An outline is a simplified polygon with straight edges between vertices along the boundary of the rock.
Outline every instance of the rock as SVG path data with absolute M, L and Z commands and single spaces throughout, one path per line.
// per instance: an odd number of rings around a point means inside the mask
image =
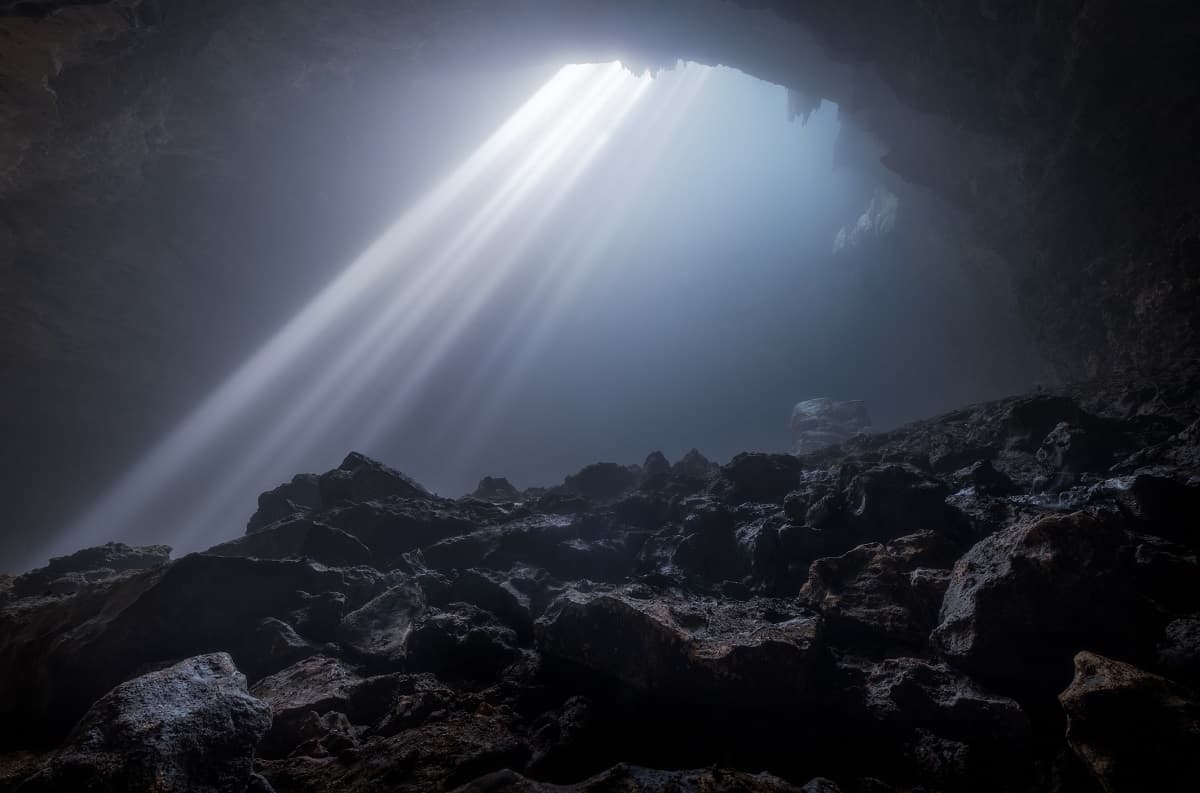
M 973 488 L 979 493 L 994 496 L 1006 496 L 1014 493 L 1018 490 L 1010 477 L 995 468 L 990 460 L 978 460 L 970 466 L 955 472 L 953 477 L 960 486 Z
M 5 641 L 0 647 L 0 694 L 12 718 L 0 726 L 0 739 L 5 745 L 32 746 L 59 739 L 97 697 L 151 664 L 224 649 L 239 657 L 265 617 L 283 617 L 305 605 L 305 593 L 341 592 L 354 608 L 382 587 L 379 573 L 361 568 L 328 569 L 311 563 L 230 558 L 193 554 L 161 567 L 130 576 L 105 589 L 79 594 L 63 602 L 42 601 L 19 611 L 0 612 Z
M 291 625 L 273 617 L 268 617 L 261 620 L 255 630 L 244 640 L 238 653 L 242 667 L 248 679 L 254 681 L 321 652 L 321 645 L 300 636 Z
M 1026 788 L 1032 741 L 1029 720 L 1015 701 L 989 692 L 947 665 L 910 657 L 897 657 L 863 665 L 853 659 L 843 660 L 840 667 L 847 689 L 856 693 L 843 707 L 848 718 L 843 729 L 870 742 L 874 752 L 859 761 L 858 773 L 872 773 L 898 780 L 921 780 L 940 789 L 1013 790 Z
M 374 668 L 386 671 L 402 669 L 407 656 L 408 641 L 416 621 L 425 610 L 424 594 L 412 583 L 402 583 L 391 587 L 343 619 L 337 630 L 337 641 L 356 658 Z
M 46 567 L 36 569 L 15 578 L 12 583 L 12 594 L 18 597 L 24 597 L 46 594 L 69 594 L 88 584 L 105 581 L 120 573 L 156 568 L 170 560 L 171 547 L 164 545 L 133 547 L 120 543 L 108 543 L 104 545 L 85 549 L 66 556 L 51 559 Z
M 508 769 L 484 776 L 457 789 L 455 793 L 603 793 L 619 791 L 648 793 L 840 793 L 840 789 L 829 780 L 815 779 L 798 788 L 777 777 L 765 773 L 751 774 L 714 768 L 702 770 L 666 771 L 623 765 L 619 765 L 575 784 L 560 785 L 534 781 Z
M 452 603 L 444 610 L 431 610 L 422 616 L 414 627 L 408 642 L 407 669 L 417 672 L 431 672 L 445 680 L 492 681 L 519 656 L 517 635 L 512 629 L 502 624 L 490 613 L 466 603 Z
M 750 603 L 725 603 L 703 598 L 684 598 L 634 587 L 604 592 L 569 591 L 554 602 L 534 626 L 539 650 L 635 687 L 700 701 L 735 701 L 744 705 L 798 703 L 809 697 L 817 684 L 824 650 L 820 619 L 777 601 L 754 601 Z
M 612 463 L 596 463 L 584 467 L 578 472 L 565 478 L 562 486 L 565 491 L 578 495 L 591 501 L 608 501 L 618 497 L 636 486 L 638 476 L 636 472 L 628 467 Z
M 1048 434 L 1060 424 L 1079 425 L 1085 422 L 1085 415 L 1078 403 L 1069 397 L 1054 395 L 1038 395 L 1017 400 L 1007 407 L 1000 420 L 1001 431 L 1005 437 L 1007 448 L 1031 453 L 1036 452 Z
M 481 479 L 476 488 L 470 495 L 470 497 L 490 502 L 501 503 L 513 502 L 519 500 L 521 496 L 520 492 L 504 477 L 494 477 L 486 476 Z
M 726 465 L 721 467 L 719 477 L 710 484 L 710 492 L 727 503 L 736 505 L 748 502 L 760 502 L 782 504 L 785 497 L 799 486 L 802 466 L 794 456 L 762 453 L 744 453 L 736 456 Z
M 876 543 L 859 546 L 838 557 L 819 559 L 812 563 L 808 579 L 800 593 L 800 598 L 821 613 L 825 621 L 828 641 L 835 646 L 851 648 L 860 653 L 920 650 L 925 646 L 929 633 L 937 623 L 937 616 L 949 579 L 949 571 L 925 565 L 948 564 L 946 554 L 914 549 L 913 545 L 937 545 L 936 535 L 929 534 L 910 544 L 899 542 L 886 546 Z
M 1082 652 L 1075 656 L 1075 676 L 1069 687 L 1058 696 L 1068 718 L 1067 740 L 1107 793 L 1123 793 L 1127 791 L 1192 791 L 1200 774 L 1200 705 L 1189 690 L 1173 682 L 1130 665 L 1088 652 Z
M 1200 551 L 1200 530 L 1192 516 L 1200 512 L 1200 483 L 1194 481 L 1182 482 L 1174 478 L 1150 473 L 1143 473 L 1114 480 L 1111 491 L 1125 511 L 1138 522 L 1138 532 L 1149 533 Z
M 258 508 L 248 521 L 246 528 L 248 535 L 266 526 L 289 517 L 318 509 L 321 505 L 318 476 L 314 474 L 297 474 L 291 481 L 259 495 Z
M 343 502 L 363 502 L 394 497 L 426 498 L 430 495 L 425 488 L 407 476 L 361 454 L 352 451 L 338 468 L 321 475 L 318 482 L 321 504 L 327 509 Z
M 236 793 L 246 790 L 252 773 L 255 746 L 271 725 L 270 708 L 247 693 L 246 682 L 226 653 L 195 656 L 163 670 L 146 674 L 118 686 L 95 703 L 82 718 L 49 765 L 22 785 L 21 791 L 97 791 L 140 790 Z
M 853 476 L 844 492 L 846 519 L 862 539 L 883 541 L 914 532 L 928 530 L 949 533 L 960 531 L 959 516 L 944 502 L 950 491 L 946 485 L 909 464 L 887 464 L 869 468 Z
M 858 433 L 867 432 L 871 429 L 871 422 L 864 403 L 860 401 L 837 401 L 826 398 L 817 398 L 799 402 L 794 406 L 791 419 L 792 446 L 791 452 L 799 456 L 842 443 Z
M 955 564 L 932 638 L 948 661 L 1003 693 L 1045 693 L 1048 688 L 1061 688 L 1070 677 L 1070 661 L 1079 646 L 1101 647 L 1140 657 L 1149 652 L 1142 604 L 1131 589 L 1133 546 L 1127 534 L 1111 523 L 1083 513 L 1048 516 L 1030 524 L 1015 526 L 981 540 Z
M 305 735 L 305 725 L 310 714 L 322 716 L 332 711 L 344 712 L 349 708 L 353 692 L 364 680 L 341 660 L 325 657 L 313 657 L 301 661 L 259 681 L 251 688 L 250 693 L 270 707 L 272 724 L 259 749 L 263 757 L 283 757 L 311 735 Z
M 1193 615 L 1174 620 L 1166 626 L 1163 637 L 1157 647 L 1157 659 L 1160 666 L 1168 676 L 1194 686 L 1200 682 L 1200 615 Z
M 693 448 L 686 453 L 682 458 L 674 463 L 671 468 L 671 473 L 676 476 L 693 479 L 706 480 L 716 473 L 718 467 L 697 450 Z
M 1105 470 L 1112 463 L 1118 443 L 1112 434 L 1094 426 L 1088 429 L 1062 421 L 1045 436 L 1036 454 L 1038 461 L 1048 466 L 1055 472 L 1074 473 Z
M 647 456 L 641 467 L 641 474 L 643 481 L 652 480 L 658 477 L 666 476 L 670 473 L 671 467 L 670 463 L 664 454 L 660 451 L 654 451 Z
M 326 565 L 339 567 L 370 564 L 373 559 L 371 550 L 355 537 L 341 530 L 301 517 L 281 521 L 261 528 L 240 538 L 209 548 L 205 553 L 211 555 L 245 557 L 265 559 L 312 559 Z

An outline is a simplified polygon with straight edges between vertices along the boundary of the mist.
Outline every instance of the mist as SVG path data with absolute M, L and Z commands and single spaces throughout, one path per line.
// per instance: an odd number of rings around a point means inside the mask
M 834 103 L 821 102 L 794 119 L 786 89 L 728 68 L 679 63 L 673 69 L 635 74 L 618 63 L 568 66 L 556 63 L 513 69 L 421 75 L 367 103 L 333 106 L 320 120 L 305 115 L 263 151 L 243 195 L 227 199 L 238 250 L 212 269 L 214 302 L 203 304 L 204 354 L 193 361 L 191 374 L 163 384 L 179 394 L 173 425 L 138 453 L 48 545 L 26 551 L 22 565 L 104 540 L 167 543 L 184 553 L 242 534 L 258 494 L 302 471 L 326 471 L 353 448 L 402 470 L 442 496 L 460 497 L 483 476 L 506 476 L 519 488 L 553 484 L 591 461 L 637 462 L 656 449 L 675 460 L 694 446 L 716 461 L 746 450 L 786 451 L 791 405 L 814 396 L 865 400 L 877 431 L 970 402 L 1016 393 L 1038 382 L 1042 366 L 1016 314 L 1007 283 L 922 227 L 920 206 L 897 184 L 888 224 L 860 224 L 881 187 L 877 174 L 842 163 L 849 138 Z M 181 166 L 159 184 L 164 225 L 189 224 L 195 202 L 226 199 L 199 194 Z M 500 148 L 506 125 L 540 96 L 543 100 Z M 844 228 L 864 228 L 848 245 Z

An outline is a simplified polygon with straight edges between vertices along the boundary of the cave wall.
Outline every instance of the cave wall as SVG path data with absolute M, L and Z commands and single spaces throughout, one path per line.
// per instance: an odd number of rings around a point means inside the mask
M 353 253 L 351 234 L 316 251 L 298 245 L 293 256 L 258 256 L 270 228 L 286 234 L 290 210 L 320 212 L 321 204 L 265 208 L 254 188 L 255 175 L 287 158 L 275 143 L 309 117 L 329 118 L 370 100 L 394 77 L 458 66 L 612 59 L 650 68 L 683 59 L 724 64 L 836 103 L 863 139 L 845 152 L 846 165 L 922 201 L 921 220 L 1018 284 L 1019 308 L 1059 377 L 1072 378 L 1133 368 L 1150 370 L 1194 358 L 1198 234 L 1195 191 L 1198 88 L 1187 67 L 1199 15 L 1189 4 L 1164 2 L 1148 7 L 1080 0 L 1021 2 L 934 0 L 823 2 L 452 0 L 403 4 L 372 0 L 237 3 L 187 0 L 0 1 L 0 361 L 6 385 L 0 404 L 9 449 L 0 474 L 14 486 L 13 525 L 65 520 L 63 492 L 98 492 L 114 459 L 128 459 L 174 421 L 197 391 L 235 363 L 241 352 L 204 345 L 206 323 L 241 323 L 247 338 L 268 331 L 296 307 L 272 285 L 295 274 L 297 258 L 336 262 Z M 369 239 L 372 218 L 347 227 Z

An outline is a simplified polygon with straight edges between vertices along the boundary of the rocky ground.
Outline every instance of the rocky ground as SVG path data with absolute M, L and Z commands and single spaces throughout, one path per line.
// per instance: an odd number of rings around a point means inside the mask
M 436 497 L 402 474 L 355 453 L 325 475 L 303 474 L 263 495 L 244 537 L 173 561 L 166 546 L 90 548 L 0 584 L 0 790 L 313 791 L 337 790 L 592 791 L 1191 791 L 1200 771 L 1200 529 L 1200 406 L 1195 382 L 1179 377 L 1151 383 L 1103 382 L 980 405 L 888 433 L 855 435 L 840 446 L 803 455 L 742 454 L 720 467 L 693 453 L 673 464 L 654 453 L 640 466 L 592 465 L 546 490 L 520 492 L 498 477 L 460 500 Z

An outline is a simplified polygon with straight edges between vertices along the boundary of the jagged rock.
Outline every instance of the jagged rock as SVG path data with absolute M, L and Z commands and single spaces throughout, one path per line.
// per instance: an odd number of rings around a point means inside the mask
M 390 670 L 402 668 L 407 656 L 408 641 L 416 621 L 425 610 L 424 596 L 419 587 L 407 582 L 391 587 L 355 611 L 345 616 L 337 630 L 337 638 L 340 644 L 355 657 L 375 668 Z
M 1014 493 L 1018 490 L 1010 477 L 995 468 L 990 460 L 980 460 L 967 467 L 956 472 L 953 477 L 957 484 L 964 487 L 971 487 L 980 493 L 995 496 L 1006 496 Z
M 909 657 L 898 657 L 864 665 L 848 659 L 839 666 L 854 697 L 847 703 L 850 733 L 867 736 L 876 751 L 863 759 L 859 770 L 882 774 L 900 781 L 921 781 L 941 789 L 986 790 L 1018 790 L 1027 786 L 1028 763 L 1033 748 L 1029 719 L 1015 701 L 986 691 L 968 677 L 945 665 Z
M 894 650 L 898 648 L 921 650 L 934 626 L 949 578 L 948 566 L 952 559 L 936 535 L 930 532 L 882 545 L 878 543 L 859 546 L 838 557 L 814 560 L 800 597 L 824 616 L 828 642 L 861 652 Z
M 205 553 L 212 555 L 246 557 L 265 559 L 312 559 L 328 566 L 352 566 L 370 564 L 373 558 L 371 550 L 358 539 L 343 531 L 303 517 L 278 522 L 261 528 L 243 537 L 209 548 Z
M 451 603 L 443 610 L 431 610 L 422 616 L 414 627 L 408 642 L 407 669 L 416 672 L 430 672 L 445 680 L 491 681 L 503 670 L 519 656 L 517 636 L 512 629 L 498 622 L 493 614 L 466 603 Z
M 353 692 L 362 685 L 363 679 L 342 661 L 327 657 L 315 657 L 303 660 L 255 683 L 249 692 L 270 707 L 272 719 L 270 730 L 264 737 L 259 749 L 261 756 L 276 757 L 285 755 L 310 736 L 303 733 L 309 714 L 322 716 L 332 711 L 344 712 L 349 708 Z
M 0 649 L 0 695 L 13 717 L 0 727 L 3 745 L 33 746 L 58 739 L 97 697 L 151 663 L 225 649 L 239 657 L 265 617 L 284 616 L 304 605 L 304 593 L 342 592 L 352 606 L 363 602 L 382 587 L 381 575 L 363 568 L 328 569 L 310 563 L 218 557 L 196 554 L 116 582 L 110 588 L 82 593 L 64 601 L 41 601 L 25 609 L 0 612 L 5 640 Z
M 300 636 L 291 625 L 273 617 L 268 617 L 261 620 L 255 630 L 242 642 L 238 655 L 242 660 L 240 665 L 249 680 L 254 681 L 321 652 L 321 645 Z
M 289 482 L 280 485 L 272 490 L 264 492 L 258 497 L 258 507 L 247 523 L 247 533 L 252 533 L 266 526 L 294 515 L 320 509 L 321 501 L 318 476 L 314 474 L 298 474 Z
M 593 501 L 608 501 L 616 498 L 632 489 L 637 484 L 638 474 L 632 468 L 614 463 L 595 463 L 585 467 L 575 474 L 566 477 L 562 485 L 563 489 Z
M 785 497 L 800 485 L 801 464 L 794 456 L 762 453 L 744 453 L 736 456 L 726 465 L 721 467 L 719 477 L 710 486 L 711 493 L 730 504 L 739 504 L 747 502 L 783 503 Z
M 845 510 L 848 521 L 863 539 L 885 540 L 922 530 L 952 532 L 958 529 L 958 517 L 944 501 L 950 493 L 946 485 L 908 464 L 886 464 L 866 469 L 853 477 L 845 489 Z
M 578 783 L 562 785 L 534 781 L 508 769 L 484 776 L 457 789 L 455 793 L 606 793 L 610 791 L 626 791 L 642 793 L 840 793 L 840 789 L 831 780 L 814 779 L 799 788 L 769 774 L 751 774 L 714 768 L 702 770 L 666 771 L 623 765 L 619 765 Z
M 1158 644 L 1157 653 L 1158 663 L 1168 676 L 1193 685 L 1200 683 L 1200 615 L 1193 615 L 1174 620 L 1166 626 L 1163 637 Z
M 791 453 L 799 455 L 808 454 L 844 442 L 856 434 L 869 431 L 871 422 L 864 403 L 860 401 L 837 401 L 826 398 L 816 398 L 800 402 L 794 406 L 791 419 L 792 446 Z
M 1067 740 L 1107 793 L 1123 793 L 1127 791 L 1192 791 L 1200 774 L 1200 706 L 1189 689 L 1130 665 L 1088 652 L 1082 652 L 1075 656 L 1075 676 L 1069 687 L 1058 696 L 1068 718 Z
M 672 465 L 670 472 L 674 475 L 687 478 L 706 480 L 716 473 L 718 466 L 711 462 L 696 448 L 692 448 L 679 460 Z
M 1031 453 L 1036 452 L 1048 434 L 1060 424 L 1081 425 L 1087 418 L 1077 402 L 1068 397 L 1053 395 L 1038 395 L 1017 400 L 1007 407 L 1000 420 L 1001 431 L 1004 435 L 1007 448 Z
M 604 592 L 569 591 L 554 602 L 534 626 L 540 650 L 633 686 L 697 700 L 731 701 L 777 705 L 802 701 L 811 695 L 819 677 L 824 649 L 820 619 L 777 601 L 726 603 L 704 598 L 670 596 L 636 587 Z
M 470 495 L 470 497 L 490 502 L 505 503 L 519 500 L 521 496 L 520 492 L 504 477 L 494 477 L 486 476 L 481 479 L 476 488 Z
M 1045 692 L 1048 687 L 1061 687 L 1070 676 L 1070 660 L 1079 646 L 1093 646 L 1139 657 L 1147 654 L 1146 620 L 1131 581 L 1133 546 L 1128 535 L 1118 527 L 1083 513 L 1049 516 L 1028 525 L 1015 526 L 981 540 L 955 564 L 933 639 L 947 660 L 1003 692 Z
M 436 598 L 430 594 L 430 600 L 434 605 L 443 606 L 455 601 L 470 603 L 493 614 L 514 630 L 519 637 L 526 639 L 532 636 L 533 622 L 552 598 L 555 587 L 545 571 L 525 565 L 517 565 L 507 572 L 476 569 L 461 570 L 448 585 L 442 595 Z
M 361 454 L 352 451 L 338 468 L 321 475 L 318 485 L 321 502 L 324 507 L 332 507 L 343 502 L 363 502 L 394 497 L 425 498 L 430 495 L 425 488 L 407 476 Z
M 405 569 L 404 554 L 420 547 L 442 539 L 468 533 L 476 528 L 505 518 L 503 513 L 491 511 L 492 507 L 482 502 L 467 503 L 426 499 L 394 499 L 387 501 L 346 505 L 323 512 L 320 521 L 354 537 L 370 549 L 372 564 L 380 569 Z
M 15 578 L 12 582 L 12 592 L 17 598 L 45 594 L 62 595 L 72 593 L 89 584 L 105 581 L 120 573 L 150 569 L 161 565 L 170 560 L 171 547 L 164 545 L 133 547 L 120 543 L 108 543 L 104 545 L 81 550 L 67 556 L 51 559 L 46 567 L 36 569 Z
M 648 455 L 642 464 L 641 469 L 641 474 L 643 481 L 649 480 L 670 474 L 671 465 L 665 455 L 660 451 L 654 451 Z
M 1200 481 L 1180 481 L 1175 478 L 1147 473 L 1139 473 L 1131 477 L 1112 480 L 1111 492 L 1125 511 L 1138 522 L 1138 532 L 1155 535 L 1200 551 L 1200 530 L 1192 516 L 1200 512 Z
M 226 653 L 193 657 L 160 671 L 148 673 L 118 686 L 95 703 L 83 717 L 49 765 L 22 785 L 21 791 L 99 791 L 140 790 L 236 793 L 246 790 L 253 770 L 254 748 L 271 724 L 270 708 L 247 693 L 246 682 Z

